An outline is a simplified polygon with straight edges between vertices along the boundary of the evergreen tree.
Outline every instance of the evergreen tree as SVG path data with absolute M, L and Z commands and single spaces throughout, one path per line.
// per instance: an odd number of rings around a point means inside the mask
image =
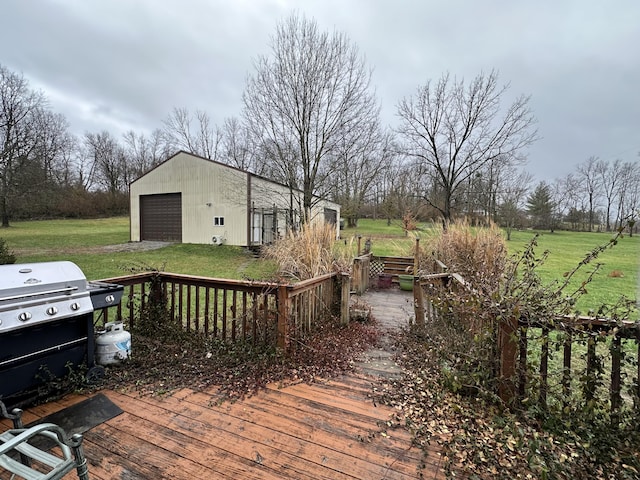
M 527 213 L 529 214 L 532 224 L 535 228 L 548 229 L 553 229 L 553 221 L 552 217 L 553 209 L 553 204 L 550 186 L 543 181 L 536 186 L 535 190 L 531 193 L 527 199 Z

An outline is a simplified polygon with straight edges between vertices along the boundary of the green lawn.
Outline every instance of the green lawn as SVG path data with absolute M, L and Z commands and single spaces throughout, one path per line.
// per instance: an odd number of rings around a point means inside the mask
M 616 245 L 603 252 L 595 261 L 583 268 L 570 285 L 568 292 L 575 290 L 597 263 L 602 264 L 592 282 L 586 287 L 588 293 L 578 304 L 578 308 L 586 314 L 590 308 L 596 308 L 602 304 L 615 302 L 621 294 L 637 299 L 640 276 L 640 238 L 625 235 Z M 546 281 L 563 280 L 563 275 L 573 269 L 590 252 L 599 245 L 606 244 L 614 235 L 610 233 L 598 233 L 557 231 L 553 233 L 542 233 L 538 240 L 537 254 L 542 255 L 545 250 L 549 250 L 549 257 L 540 270 L 541 277 Z M 535 234 L 530 231 L 512 232 L 512 239 L 508 244 L 510 253 L 520 252 Z
M 131 272 L 131 268 L 137 265 L 144 265 L 170 272 L 224 278 L 236 278 L 265 279 L 273 277 L 277 268 L 273 263 L 255 259 L 241 248 L 230 246 L 196 245 L 190 244 L 171 245 L 157 250 L 132 252 L 115 252 L 105 251 L 103 247 L 111 245 L 126 244 L 129 239 L 129 218 L 110 218 L 95 220 L 63 220 L 14 222 L 10 228 L 0 230 L 0 237 L 5 239 L 9 248 L 16 253 L 18 263 L 25 263 L 64 260 L 68 260 L 77 264 L 89 279 L 98 279 L 124 275 Z
M 0 237 L 5 239 L 11 248 L 15 250 L 30 249 L 38 250 L 61 249 L 68 249 L 76 247 L 84 248 L 125 243 L 129 241 L 129 217 L 115 217 L 117 218 L 93 219 L 88 220 L 82 219 L 12 222 L 9 228 L 0 229 Z
M 622 293 L 630 298 L 638 298 L 638 291 L 640 283 L 640 236 L 630 237 L 626 235 L 614 247 L 605 251 L 597 261 L 603 265 L 587 289 L 588 293 L 578 304 L 578 308 L 586 314 L 590 308 L 597 308 L 604 303 L 614 303 Z M 549 250 L 549 257 L 540 271 L 541 278 L 548 282 L 564 279 L 563 275 L 573 269 L 588 253 L 598 246 L 606 243 L 614 235 L 610 233 L 595 233 L 558 231 L 554 233 L 543 232 L 538 241 L 537 254 L 542 255 L 545 250 Z M 361 219 L 357 228 L 349 228 L 342 230 L 342 236 L 354 253 L 357 249 L 356 239 L 359 234 L 363 245 L 366 238 L 371 238 L 373 254 L 381 256 L 390 255 L 411 256 L 415 245 L 414 235 L 424 238 L 429 236 L 430 224 L 420 224 L 418 231 L 412 232 L 410 237 L 405 236 L 400 221 L 393 221 L 389 226 L 385 220 Z M 506 244 L 510 254 L 515 254 L 522 250 L 536 233 L 532 231 L 513 231 L 511 240 Z M 584 273 L 578 274 L 571 285 L 575 289 L 596 263 L 584 268 Z M 622 277 L 608 276 L 614 271 L 622 273 Z
M 92 220 L 61 220 L 14 222 L 11 227 L 0 230 L 0 236 L 17 255 L 19 263 L 59 260 L 69 260 L 78 264 L 89 279 L 106 278 L 126 274 L 134 265 L 145 264 L 168 272 L 217 277 L 263 279 L 273 277 L 277 268 L 273 263 L 255 259 L 240 248 L 228 246 L 196 245 L 191 244 L 173 245 L 157 250 L 142 252 L 106 252 L 103 247 L 110 245 L 125 244 L 129 241 L 129 217 Z M 588 288 L 588 297 L 578 305 L 584 312 L 605 302 L 614 302 L 621 293 L 631 298 L 637 298 L 640 275 L 640 238 L 625 236 L 615 247 L 604 252 L 598 261 L 604 265 Z M 429 235 L 430 224 L 420 224 L 417 232 L 405 237 L 400 220 L 387 224 L 386 220 L 361 219 L 357 228 L 347 228 L 341 231 L 340 247 L 356 254 L 359 235 L 362 249 L 367 239 L 371 239 L 373 253 L 377 255 L 411 256 L 415 245 L 415 235 L 425 238 Z M 567 232 L 560 231 L 553 233 L 543 233 L 539 240 L 538 255 L 549 249 L 549 258 L 540 272 L 545 281 L 559 280 L 594 248 L 607 242 L 612 234 Z M 511 241 L 507 242 L 510 253 L 520 252 L 535 233 L 531 231 L 513 231 Z M 613 271 L 622 272 L 622 277 L 608 276 Z
M 418 230 L 409 235 L 405 235 L 401 220 L 393 220 L 389 226 L 386 220 L 360 219 L 357 228 L 346 228 L 341 231 L 341 237 L 351 248 L 354 255 L 357 251 L 357 237 L 361 236 L 361 246 L 364 247 L 364 243 L 367 239 L 371 239 L 373 253 L 378 256 L 411 256 L 415 245 L 415 236 L 427 235 L 430 225 L 422 223 L 418 225 Z

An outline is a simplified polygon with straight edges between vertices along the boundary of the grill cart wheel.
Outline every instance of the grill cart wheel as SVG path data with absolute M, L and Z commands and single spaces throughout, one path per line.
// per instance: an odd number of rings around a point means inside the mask
M 86 380 L 89 384 L 93 384 L 97 383 L 104 378 L 105 374 L 105 370 L 103 366 L 99 365 L 95 365 L 88 369 L 86 376 Z

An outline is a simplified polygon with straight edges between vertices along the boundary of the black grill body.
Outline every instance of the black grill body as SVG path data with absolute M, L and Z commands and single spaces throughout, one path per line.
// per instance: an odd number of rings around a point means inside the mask
M 93 367 L 94 350 L 93 333 L 93 313 L 81 315 L 16 330 L 0 335 L 0 395 L 5 404 L 11 404 L 10 398 L 21 393 L 30 396 L 37 387 L 55 378 L 62 377 L 83 365 Z

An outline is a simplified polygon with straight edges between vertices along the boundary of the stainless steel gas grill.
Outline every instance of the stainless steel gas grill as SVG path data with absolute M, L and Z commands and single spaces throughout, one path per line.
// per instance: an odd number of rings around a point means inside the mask
M 85 364 L 91 369 L 94 365 L 94 339 L 93 316 L 95 309 L 115 305 L 119 302 L 122 294 L 122 286 L 109 284 L 89 284 L 80 268 L 72 262 L 48 262 L 16 265 L 0 265 L 0 398 L 6 404 L 12 404 L 12 398 L 17 398 L 28 392 L 36 390 L 38 386 L 54 377 L 63 377 L 72 368 Z

